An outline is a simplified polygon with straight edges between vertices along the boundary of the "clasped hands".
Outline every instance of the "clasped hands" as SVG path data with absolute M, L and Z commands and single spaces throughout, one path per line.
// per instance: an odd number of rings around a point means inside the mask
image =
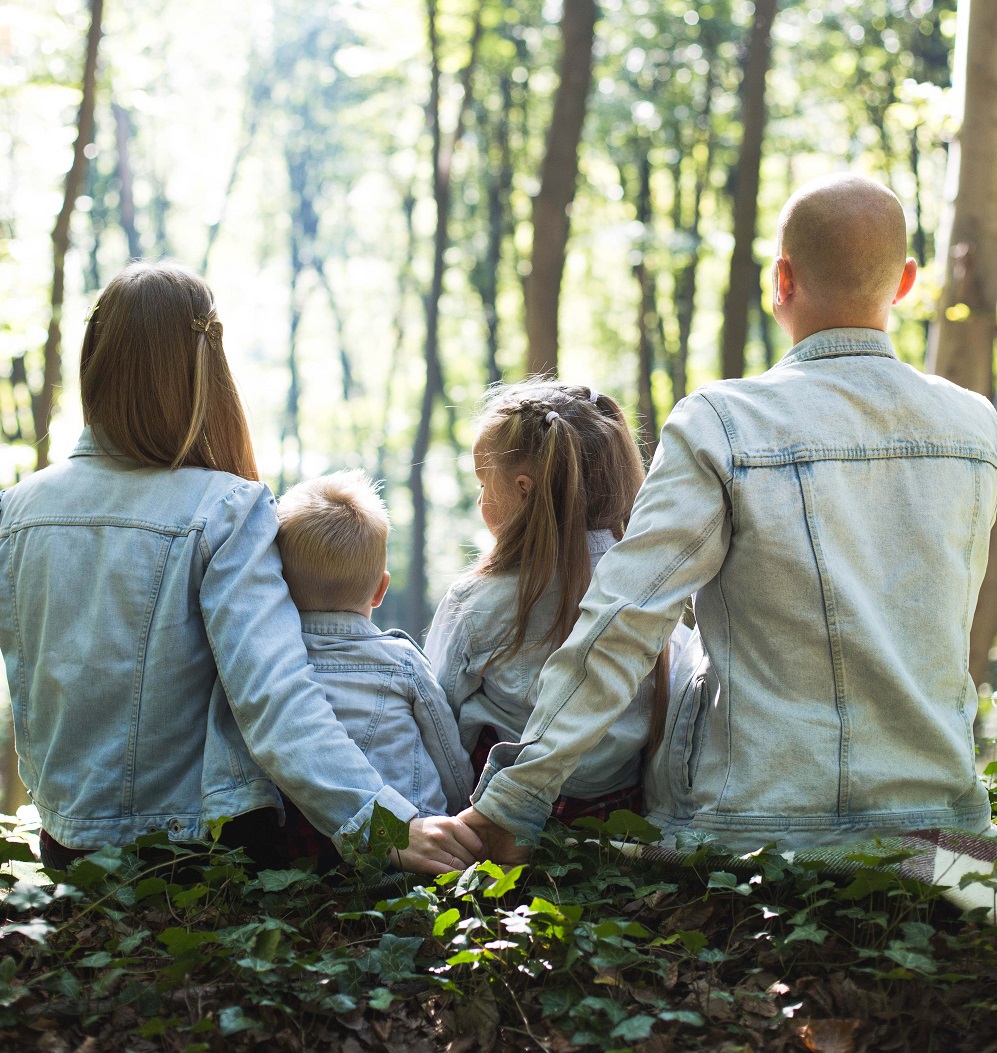
M 412 820 L 409 825 L 409 846 L 405 849 L 397 850 L 396 864 L 403 870 L 434 875 L 456 870 L 462 870 L 480 860 L 489 859 L 499 864 L 514 865 L 525 863 L 529 857 L 529 849 L 516 844 L 516 836 L 490 820 L 471 806 L 453 817 L 431 817 Z

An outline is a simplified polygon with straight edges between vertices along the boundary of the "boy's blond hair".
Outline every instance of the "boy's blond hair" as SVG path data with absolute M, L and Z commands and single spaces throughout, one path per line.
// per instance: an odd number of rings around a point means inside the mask
M 279 526 L 277 540 L 283 563 L 283 572 L 293 599 L 299 610 L 356 610 L 369 607 L 385 572 L 389 521 L 386 508 L 369 476 L 363 470 L 347 470 L 299 483 L 282 496 L 277 507 Z

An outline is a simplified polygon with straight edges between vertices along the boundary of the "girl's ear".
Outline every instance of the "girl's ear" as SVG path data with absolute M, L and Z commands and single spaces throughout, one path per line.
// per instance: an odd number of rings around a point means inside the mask
M 515 482 L 517 490 L 521 499 L 524 499 L 531 491 L 535 481 L 529 476 L 524 474 L 516 475 Z

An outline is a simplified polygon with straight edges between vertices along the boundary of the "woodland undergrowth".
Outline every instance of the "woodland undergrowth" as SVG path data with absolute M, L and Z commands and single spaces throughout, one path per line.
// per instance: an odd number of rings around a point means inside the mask
M 40 883 L 10 873 L 32 860 L 31 850 L 10 822 L 1 844 L 4 922 L 0 932 L 0 1050 L 40 1049 L 49 1053 L 191 1053 L 336 1050 L 344 1053 L 640 1051 L 925 1051 L 997 1053 L 997 931 L 946 903 L 938 889 L 899 879 L 881 866 L 896 859 L 862 858 L 856 875 L 835 879 L 766 849 L 742 861 L 735 874 L 717 864 L 716 845 L 689 838 L 682 864 L 663 868 L 618 847 L 653 838 L 654 830 L 632 813 L 616 813 L 605 825 L 589 819 L 585 828 L 548 827 L 529 865 L 505 870 L 490 862 L 427 881 L 395 874 L 386 862 L 389 849 L 406 835 L 391 813 L 378 812 L 369 829 L 369 846 L 347 845 L 348 864 L 326 876 L 301 868 L 254 872 L 245 857 L 217 845 L 200 856 L 154 835 L 128 848 L 105 848 L 63 872 L 43 871 Z

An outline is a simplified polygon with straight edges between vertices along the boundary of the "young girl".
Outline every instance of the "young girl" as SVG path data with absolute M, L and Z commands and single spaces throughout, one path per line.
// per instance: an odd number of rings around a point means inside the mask
M 497 388 L 485 401 L 473 449 L 474 466 L 481 487 L 478 502 L 484 522 L 497 543 L 469 574 L 452 586 L 438 608 L 425 648 L 458 719 L 461 737 L 479 776 L 495 742 L 519 742 L 536 699 L 539 676 L 545 660 L 570 633 L 596 562 L 622 536 L 644 474 L 639 451 L 616 401 L 591 389 L 554 381 L 533 381 Z M 552 814 L 566 823 L 587 814 L 605 819 L 615 809 L 643 810 L 640 784 L 641 752 L 647 741 L 660 738 L 667 702 L 668 650 L 658 663 L 656 691 L 650 679 L 594 750 L 584 757 L 565 785 Z M 680 625 L 671 644 L 673 651 L 687 636 L 689 631 Z
M 361 828 L 377 802 L 410 823 L 410 847 L 400 854 L 400 866 L 436 874 L 472 862 L 481 842 L 456 819 L 417 818 L 414 806 L 384 784 L 334 715 L 321 687 L 311 679 L 298 616 L 281 573 L 274 499 L 259 479 L 247 424 L 223 350 L 221 325 L 211 291 L 197 275 L 173 263 L 134 263 L 109 283 L 88 320 L 81 354 L 80 381 L 86 427 L 69 461 L 45 469 L 0 495 L 0 642 L 10 686 L 20 773 L 42 818 L 42 861 L 55 869 L 104 844 L 125 845 L 150 832 L 166 831 L 173 842 L 196 842 L 206 838 L 211 820 L 229 816 L 228 834 L 266 865 L 281 865 L 279 822 L 284 804 L 277 785 L 333 843 Z

